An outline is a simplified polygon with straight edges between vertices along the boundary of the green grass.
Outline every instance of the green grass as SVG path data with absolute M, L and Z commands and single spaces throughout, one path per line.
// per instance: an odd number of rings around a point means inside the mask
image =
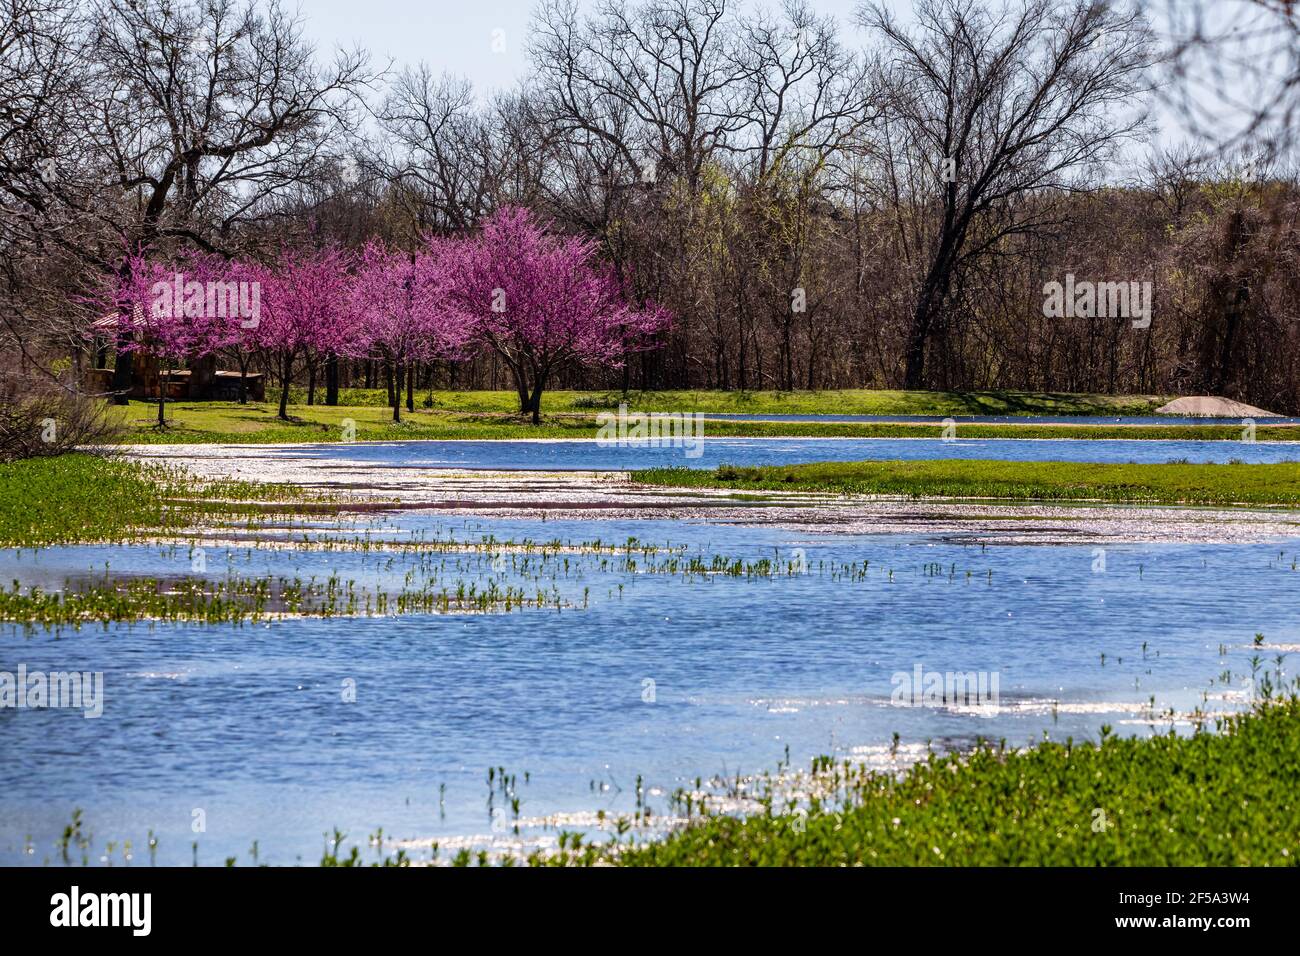
M 711 471 L 668 468 L 633 472 L 635 482 L 673 487 L 734 489 L 741 492 L 756 490 L 791 490 L 873 495 L 1063 501 L 1082 500 L 1176 504 L 1300 504 L 1300 464 L 1116 464 L 966 460 L 841 462 L 747 468 L 723 466 Z
M 1020 752 L 987 744 L 966 755 L 932 756 L 900 777 L 820 761 L 819 781 L 839 796 L 812 803 L 806 820 L 791 815 L 792 806 L 770 799 L 764 813 L 742 818 L 712 815 L 663 840 L 617 854 L 598 847 L 569 853 L 556 862 L 591 863 L 607 861 L 636 866 L 840 866 L 844 865 L 1071 866 L 1228 866 L 1295 865 L 1300 856 L 1300 702 L 1293 698 L 1261 705 L 1253 714 L 1216 719 L 1218 732 L 1133 738 L 1103 737 L 1100 743 L 1043 743 Z
M 270 501 L 291 502 L 303 493 L 291 486 L 227 480 L 198 484 L 177 470 L 158 466 L 144 466 L 117 459 L 75 454 L 0 464 L 0 547 L 30 547 L 86 541 L 121 540 L 143 531 L 174 529 L 215 514 L 255 514 L 260 510 L 253 502 Z
M 339 442 L 349 435 L 344 423 L 351 420 L 352 438 L 360 441 L 551 438 L 578 439 L 598 437 L 597 410 L 549 407 L 541 426 L 534 426 L 511 413 L 506 393 L 448 393 L 462 408 L 403 412 L 403 423 L 393 424 L 389 409 L 379 405 L 314 406 L 290 405 L 288 421 L 279 420 L 275 404 L 180 403 L 168 407 L 168 429 L 156 431 L 156 406 L 136 402 L 117 413 L 127 427 L 122 442 L 147 444 Z M 1241 440 L 1243 428 L 1234 425 L 1190 426 L 1039 425 L 1009 424 L 957 425 L 957 438 L 1015 438 Z M 937 438 L 941 436 L 942 424 L 785 422 L 748 422 L 709 420 L 703 425 L 705 437 Z M 1300 441 L 1300 429 L 1282 426 L 1259 426 L 1257 440 Z M 665 410 L 653 406 L 672 403 L 661 397 L 638 404 L 634 395 L 631 411 Z
M 1132 396 L 1014 391 L 958 392 L 846 389 L 821 391 L 788 391 L 667 390 L 640 392 L 562 390 L 544 393 L 543 411 L 549 414 L 614 409 L 623 401 L 633 410 L 761 414 L 956 415 L 1148 415 L 1170 399 L 1162 396 Z M 415 394 L 416 407 L 455 412 L 510 414 L 517 412 L 516 393 L 505 391 L 421 391 Z M 341 389 L 340 404 L 353 406 L 385 406 L 388 402 L 386 389 Z M 289 392 L 293 404 L 305 404 L 306 388 L 296 387 Z M 278 390 L 274 389 L 267 399 L 278 400 Z M 318 389 L 317 400 L 323 399 L 323 391 Z
M 558 437 L 595 437 L 595 418 L 560 419 L 537 428 L 513 416 L 419 411 L 410 415 L 403 409 L 403 420 L 399 425 L 391 421 L 391 410 L 380 406 L 289 406 L 289 421 L 279 420 L 275 404 L 257 404 L 217 403 L 182 403 L 168 407 L 168 429 L 158 432 L 149 416 L 151 407 L 156 417 L 156 407 L 133 403 L 122 416 L 127 428 L 120 441 L 145 444 L 342 442 L 350 438 L 360 441 Z

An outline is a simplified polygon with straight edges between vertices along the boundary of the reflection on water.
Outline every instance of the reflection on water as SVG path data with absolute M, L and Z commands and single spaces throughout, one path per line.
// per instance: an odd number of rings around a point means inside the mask
M 821 461 L 963 459 L 1038 461 L 1166 463 L 1170 461 L 1270 463 L 1300 461 L 1300 442 L 1261 442 L 1166 440 L 1158 441 L 1102 440 L 964 439 L 959 436 L 950 442 L 937 439 L 708 438 L 707 422 L 702 456 L 690 457 L 686 448 L 647 444 L 603 445 L 594 440 L 517 441 L 416 441 L 274 446 L 224 446 L 215 450 L 208 446 L 145 447 L 141 452 L 148 456 L 217 455 L 222 458 L 243 455 L 280 459 L 369 465 L 374 467 L 623 471 L 662 466 L 713 468 L 723 463 L 740 466 L 787 464 Z
M 104 671 L 104 715 L 91 721 L 72 711 L 0 710 L 8 759 L 0 770 L 0 863 L 58 861 L 53 843 L 78 806 L 97 841 L 132 839 L 139 862 L 147 832 L 156 832 L 158 862 L 189 863 L 194 841 L 202 864 L 246 855 L 257 839 L 262 863 L 316 862 L 325 830 L 337 825 L 356 841 L 379 828 L 412 846 L 513 840 L 513 820 L 560 820 L 571 829 L 597 825 L 596 812 L 632 812 L 640 774 L 656 815 L 667 815 L 667 794 L 696 780 L 772 770 L 788 755 L 795 768 L 819 754 L 875 760 L 897 732 L 904 754 L 1001 737 L 1018 746 L 1040 737 L 1094 739 L 1102 722 L 1134 734 L 1169 728 L 1166 709 L 1216 711 L 1241 704 L 1244 679 L 1287 664 L 1284 648 L 1300 643 L 1300 572 L 1290 545 L 969 546 L 911 535 L 824 535 L 660 520 L 588 522 L 460 518 L 409 512 L 385 516 L 374 536 L 417 542 L 401 551 L 211 549 L 204 576 L 331 577 L 394 590 L 425 578 L 553 589 L 570 599 L 564 607 L 499 614 L 430 614 L 231 625 L 115 625 L 49 635 L 6 628 L 0 638 L 0 669 Z M 64 579 L 116 569 L 162 577 L 195 573 L 187 549 L 98 545 L 0 554 L 0 579 L 57 588 Z M 998 706 L 893 706 L 896 676 L 917 669 L 997 674 Z M 615 555 L 572 547 L 542 555 L 500 548 L 499 541 L 582 543 L 594 539 L 640 543 Z M 506 768 L 518 807 L 504 802 L 488 768 Z M 489 535 L 488 547 L 423 550 L 418 542 L 453 538 L 478 545 Z

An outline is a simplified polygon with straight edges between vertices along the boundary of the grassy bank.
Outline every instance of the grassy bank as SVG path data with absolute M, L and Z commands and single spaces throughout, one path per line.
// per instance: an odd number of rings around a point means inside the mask
M 987 745 L 967 754 L 931 758 L 898 778 L 844 766 L 823 768 L 817 777 L 838 796 L 812 805 L 805 819 L 770 801 L 767 813 L 743 818 L 709 816 L 663 841 L 613 855 L 600 847 L 571 853 L 557 862 L 591 863 L 612 859 L 622 865 L 651 866 L 814 865 L 1094 866 L 1099 865 L 1188 866 L 1294 865 L 1300 857 L 1300 701 L 1263 704 L 1254 714 L 1219 719 L 1216 733 L 1144 738 L 1103 737 L 1101 743 L 1044 743 L 1020 752 Z
M 1116 396 L 1093 394 L 1006 391 L 962 392 L 846 389 L 822 391 L 788 391 L 665 390 L 640 392 L 560 390 L 544 394 L 543 410 L 549 414 L 612 409 L 625 402 L 632 410 L 754 414 L 953 415 L 1148 415 L 1170 399 L 1160 396 Z M 517 396 L 511 391 L 423 391 L 414 395 L 417 408 L 466 413 L 511 414 L 517 412 Z M 383 406 L 389 404 L 386 389 L 341 389 L 339 404 L 353 406 Z M 291 403 L 305 405 L 307 395 L 304 388 L 290 389 Z M 318 389 L 317 400 L 324 396 Z
M 0 464 L 0 547 L 33 547 L 53 544 L 124 539 L 142 531 L 176 529 L 215 515 L 256 514 L 259 510 L 252 502 L 295 500 L 302 492 L 290 486 L 234 481 L 196 483 L 175 469 L 145 466 L 111 458 L 75 454 Z
M 742 468 L 723 466 L 712 471 L 671 468 L 633 472 L 633 479 L 642 483 L 675 487 L 732 489 L 739 492 L 759 490 L 814 491 L 849 494 L 1060 501 L 1087 500 L 1173 504 L 1300 504 L 1300 464 L 1115 464 L 965 460 L 937 461 L 873 461 Z
M 169 428 L 161 432 L 155 429 L 156 407 L 137 402 L 116 413 L 127 427 L 120 440 L 130 443 L 273 443 L 363 441 L 482 439 L 588 439 L 598 437 L 597 411 L 563 410 L 548 413 L 541 425 L 536 427 L 506 411 L 483 408 L 476 410 L 419 410 L 403 414 L 402 424 L 392 423 L 390 409 L 377 405 L 320 406 L 293 405 L 289 409 L 289 421 L 278 419 L 276 405 L 260 404 L 215 403 L 179 403 L 168 407 Z M 1241 425 L 1190 426 L 1044 425 L 1040 424 L 958 424 L 957 438 L 1128 439 L 1242 440 Z M 940 438 L 942 424 L 785 422 L 707 420 L 702 431 L 708 437 Z M 1258 426 L 1255 438 L 1261 441 L 1300 441 L 1300 429 L 1281 426 Z M 633 411 L 648 411 L 645 406 L 632 404 Z M 465 393 L 494 395 L 498 404 L 501 393 Z

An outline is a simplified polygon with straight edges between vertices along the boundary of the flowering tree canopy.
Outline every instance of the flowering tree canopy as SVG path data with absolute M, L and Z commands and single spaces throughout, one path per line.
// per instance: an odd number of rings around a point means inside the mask
M 521 412 L 539 423 L 542 392 L 560 371 L 577 366 L 621 367 L 629 353 L 647 347 L 668 324 L 668 314 L 653 304 L 638 308 L 629 304 L 612 269 L 599 261 L 594 243 L 557 234 L 526 209 L 505 206 L 489 219 L 478 234 L 466 239 L 430 238 L 414 252 L 389 249 L 375 241 L 355 255 L 333 248 L 306 250 L 283 249 L 271 265 L 195 256 L 183 271 L 136 253 L 126 258 L 115 285 L 101 303 L 118 318 L 106 320 L 137 348 L 147 348 L 171 368 L 174 364 L 220 350 L 239 361 L 242 381 L 254 356 L 262 354 L 280 381 L 279 416 L 287 419 L 288 395 L 297 363 L 348 356 L 379 359 L 396 375 L 392 418 L 400 422 L 400 381 L 417 364 L 462 357 L 473 348 L 494 350 L 514 376 Z
M 646 347 L 669 323 L 668 313 L 653 304 L 639 309 L 628 304 L 612 269 L 598 260 L 594 242 L 556 234 L 525 208 L 507 206 L 495 213 L 474 238 L 458 241 L 435 240 L 430 246 L 437 250 L 447 275 L 448 303 L 457 312 L 462 331 L 469 341 L 496 351 L 513 374 L 523 414 L 531 413 L 534 424 L 540 422 L 540 399 L 547 384 L 558 371 L 574 365 L 622 366 L 628 353 Z
M 148 260 L 140 250 L 127 254 L 120 271 L 95 301 L 109 314 L 96 326 L 115 325 L 120 349 L 127 351 L 146 351 L 158 359 L 165 382 L 159 389 L 164 393 L 172 371 L 190 359 L 205 356 L 229 344 L 238 334 L 235 324 L 241 304 L 237 285 L 231 301 L 220 261 L 206 256 L 193 259 L 185 269 L 171 263 Z M 165 402 L 160 395 L 158 425 L 163 427 Z
M 279 416 L 287 419 L 288 392 L 296 361 L 311 351 L 336 355 L 359 354 L 366 347 L 359 325 L 352 313 L 351 282 L 349 276 L 350 257 L 336 249 L 329 248 L 319 251 L 283 250 L 273 266 L 260 272 L 263 297 L 260 322 L 246 330 L 254 340 L 273 355 L 281 385 Z
M 394 370 L 399 386 L 393 390 L 393 421 L 400 421 L 400 385 L 403 371 L 413 363 L 458 356 L 465 342 L 464 325 L 447 304 L 448 284 L 443 257 L 432 251 L 421 251 L 414 254 L 388 250 L 380 243 L 371 243 L 363 250 L 352 290 L 352 310 L 357 318 L 360 337 L 368 344 L 371 353 L 387 362 Z

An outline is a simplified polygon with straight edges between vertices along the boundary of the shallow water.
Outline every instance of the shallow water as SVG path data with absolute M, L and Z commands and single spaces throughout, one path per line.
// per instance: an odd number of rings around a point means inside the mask
M 132 840 L 138 864 L 151 828 L 159 839 L 157 862 L 188 863 L 197 841 L 199 863 L 216 864 L 233 855 L 246 864 L 255 839 L 264 863 L 316 862 L 327 830 L 337 826 L 359 843 L 378 828 L 421 849 L 431 841 L 513 842 L 513 809 L 489 801 L 488 767 L 515 774 L 521 817 L 570 812 L 577 830 L 589 811 L 632 812 L 636 777 L 643 774 L 655 813 L 666 812 L 666 794 L 701 777 L 772 770 L 788 751 L 796 768 L 820 753 L 853 758 L 881 751 L 897 731 L 905 748 L 969 746 L 978 735 L 1019 745 L 1040 737 L 1094 739 L 1102 722 L 1136 734 L 1170 726 L 1144 707 L 1218 710 L 1238 704 L 1254 655 L 1271 671 L 1278 647 L 1300 643 L 1300 582 L 1295 543 L 1246 545 L 968 546 L 919 535 L 825 535 L 679 521 L 550 521 L 437 516 L 410 511 L 379 519 L 372 536 L 379 539 L 639 541 L 704 557 L 773 558 L 800 573 L 756 577 L 651 573 L 658 557 L 633 554 L 635 569 L 604 556 L 570 553 L 524 568 L 522 552 L 384 553 L 208 549 L 205 575 L 328 576 L 395 588 L 433 576 L 444 582 L 502 579 L 556 590 L 574 606 L 490 615 L 280 621 L 248 626 L 145 625 L 0 635 L 0 668 L 103 670 L 106 702 L 97 720 L 71 710 L 0 710 L 8 759 L 0 770 L 0 863 L 61 861 L 53 842 L 79 806 L 94 837 L 89 862 L 106 862 L 105 843 Z M 57 587 L 67 577 L 113 570 L 162 576 L 192 573 L 194 556 L 185 548 L 95 546 L 0 554 L 0 578 Z M 996 672 L 1000 696 L 994 717 L 943 706 L 893 707 L 890 697 L 919 664 L 925 671 Z M 525 847 L 554 841 L 555 829 L 523 827 Z M 1251 648 L 1256 631 L 1266 634 L 1265 650 Z
M 491 470 L 596 470 L 619 471 L 668 466 L 714 468 L 721 464 L 741 466 L 788 464 L 822 461 L 960 459 L 1137 463 L 1163 463 L 1180 459 L 1196 463 L 1271 463 L 1300 461 L 1300 442 L 1251 442 L 1179 440 L 1144 441 L 1130 440 L 918 439 L 704 438 L 696 446 L 640 443 L 617 445 L 590 440 L 520 441 L 413 441 L 261 446 L 141 446 L 136 451 L 146 457 L 209 456 L 224 458 L 245 455 L 275 459 L 366 464 L 375 468 L 392 467 L 431 469 L 465 468 Z

